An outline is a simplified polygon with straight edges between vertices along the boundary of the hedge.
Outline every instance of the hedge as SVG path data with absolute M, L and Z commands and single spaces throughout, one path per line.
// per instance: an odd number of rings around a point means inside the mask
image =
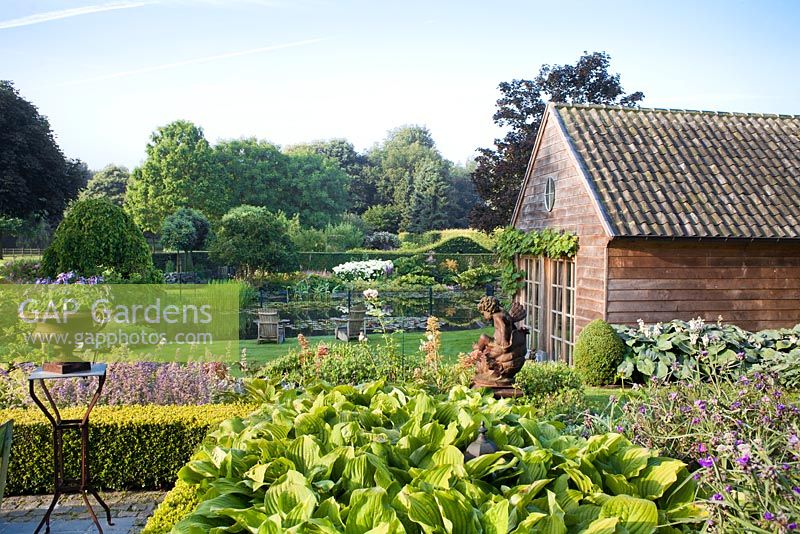
M 199 503 L 203 491 L 199 485 L 191 485 L 178 478 L 173 489 L 168 492 L 149 518 L 141 534 L 166 534 L 172 531 L 175 524 L 193 511 Z
M 246 415 L 255 409 L 254 405 L 236 404 L 231 405 L 175 406 L 136 405 L 126 406 L 96 406 L 92 412 L 90 422 L 90 470 L 93 482 L 97 488 L 105 490 L 138 489 L 158 489 L 172 486 L 178 471 L 187 461 L 212 427 L 227 418 Z M 14 420 L 14 432 L 6 490 L 6 495 L 51 493 L 53 489 L 53 450 L 51 425 L 37 408 L 0 410 L 0 421 Z M 68 431 L 64 434 L 67 477 L 79 476 L 80 437 L 78 431 Z M 61 409 L 63 419 L 82 417 L 84 409 L 79 407 Z

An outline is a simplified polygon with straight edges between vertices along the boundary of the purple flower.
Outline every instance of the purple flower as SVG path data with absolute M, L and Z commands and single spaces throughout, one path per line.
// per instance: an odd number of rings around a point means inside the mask
M 736 459 L 736 462 L 742 466 L 746 466 L 749 464 L 750 460 L 750 456 L 748 455 L 744 455 Z
M 796 494 L 800 495 L 800 487 L 796 486 L 795 485 L 792 489 Z
M 792 522 L 787 525 L 787 529 L 790 530 L 796 530 L 797 528 L 797 524 L 796 522 Z
M 707 450 L 707 446 L 703 443 L 699 443 L 697 447 L 698 454 L 699 453 L 706 453 L 708 449 Z
M 694 405 L 701 411 L 705 411 L 707 407 L 707 405 L 706 401 L 702 400 L 698 400 L 694 402 Z
M 704 458 L 699 458 L 697 461 L 700 466 L 706 468 L 712 467 L 715 461 L 714 457 L 710 456 L 708 456 Z
M 795 434 L 791 434 L 789 437 L 788 442 L 790 445 L 795 446 L 799 443 L 800 443 L 800 438 Z
M 618 433 L 623 433 L 624 431 L 624 427 L 620 425 L 618 425 L 615 427 L 615 431 Z
M 769 521 L 773 521 L 775 518 L 774 514 L 770 513 L 772 512 L 766 511 L 763 516 L 765 520 Z
M 721 493 L 716 493 L 712 496 L 712 500 L 718 501 L 722 501 L 724 499 Z

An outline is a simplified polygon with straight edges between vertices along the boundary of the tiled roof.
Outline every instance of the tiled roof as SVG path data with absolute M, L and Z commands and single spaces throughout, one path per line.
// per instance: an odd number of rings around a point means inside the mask
M 636 109 L 602 106 L 556 104 L 555 109 L 586 172 L 615 235 L 624 236 L 744 238 L 800 238 L 800 116 L 731 113 L 654 109 Z

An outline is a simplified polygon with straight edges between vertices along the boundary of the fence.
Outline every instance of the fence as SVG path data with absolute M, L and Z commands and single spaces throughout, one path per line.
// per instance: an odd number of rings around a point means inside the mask
M 484 327 L 484 320 L 476 306 L 481 297 L 487 294 L 494 294 L 494 287 L 488 287 L 483 290 L 437 290 L 432 287 L 421 287 L 417 289 L 402 291 L 380 291 L 378 308 L 383 317 L 367 316 L 367 333 L 402 331 L 424 331 L 428 317 L 435 316 L 440 320 L 440 327 L 444 330 L 458 330 Z M 287 337 L 302 333 L 307 336 L 331 335 L 336 327 L 336 320 L 346 317 L 348 309 L 366 304 L 362 292 L 351 290 L 335 291 L 313 298 L 306 294 L 297 294 L 287 290 L 277 291 L 260 290 L 258 296 L 257 307 L 277 309 L 288 330 Z M 255 328 L 251 320 L 242 333 L 246 337 L 255 337 Z M 255 320 L 255 308 L 246 315 Z
M 26 257 L 36 257 L 41 256 L 42 252 L 42 248 L 34 248 L 23 247 L 19 248 L 2 248 L 2 257 L 15 257 L 19 256 Z

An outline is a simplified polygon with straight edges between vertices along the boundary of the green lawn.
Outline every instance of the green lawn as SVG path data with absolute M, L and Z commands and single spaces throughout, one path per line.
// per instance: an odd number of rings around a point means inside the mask
M 460 353 L 468 353 L 483 332 L 491 336 L 492 328 L 477 329 L 441 332 L 441 342 L 443 357 L 448 363 L 454 363 Z M 288 338 L 283 344 L 267 343 L 259 344 L 254 340 L 240 340 L 240 348 L 247 348 L 247 357 L 249 361 L 264 363 L 274 359 L 285 354 L 290 350 L 297 348 L 297 338 Z M 406 333 L 397 333 L 392 335 L 397 345 L 404 354 L 410 354 L 418 351 L 420 343 L 424 336 L 425 332 L 410 332 Z M 331 345 L 343 343 L 330 335 L 307 338 L 312 345 L 322 342 Z M 382 335 L 373 333 L 369 339 L 369 343 L 383 343 Z

